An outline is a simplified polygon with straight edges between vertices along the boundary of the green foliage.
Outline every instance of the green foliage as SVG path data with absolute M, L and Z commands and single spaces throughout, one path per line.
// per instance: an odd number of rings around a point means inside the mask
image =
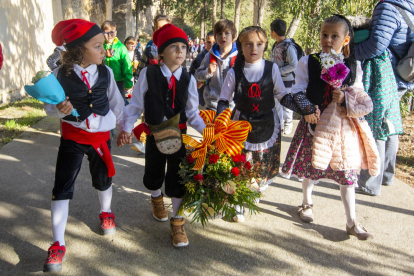
M 30 97 L 22 100 L 6 104 L 0 107 L 0 115 L 4 118 L 0 118 L 0 146 L 6 144 L 19 135 L 29 127 L 33 125 L 46 115 L 42 103 L 35 99 Z
M 144 10 L 148 7 L 150 7 L 153 3 L 153 1 L 151 0 L 134 0 L 135 5 L 135 9 L 133 10 L 134 14 L 135 16 L 136 14 L 137 9 L 139 11 Z
M 414 97 L 414 91 L 412 90 L 408 90 L 403 96 L 400 101 L 400 106 L 401 114 L 402 118 L 403 118 L 410 114 L 410 109 L 412 100 Z
M 319 40 L 320 27 L 324 19 L 334 14 L 351 15 L 357 15 L 370 17 L 377 0 L 292 0 L 288 1 L 270 0 L 267 3 L 263 24 L 263 28 L 267 31 L 269 42 L 269 48 L 265 55 L 265 59 L 270 58 L 270 49 L 274 42 L 270 37 L 270 23 L 275 19 L 280 18 L 285 20 L 288 27 L 295 15 L 301 15 L 301 22 L 295 34 L 294 38 L 303 49 L 307 49 L 309 53 L 318 51 L 320 49 Z M 200 11 L 202 7 L 202 0 L 176 0 L 177 3 L 187 3 L 187 5 L 177 4 L 181 9 L 178 14 L 185 16 L 179 18 L 184 19 L 193 30 L 195 36 L 200 36 Z M 240 26 L 239 31 L 248 26 L 252 25 L 253 19 L 254 1 L 242 0 L 241 5 L 241 9 Z M 234 20 L 235 9 L 235 5 L 234 1 L 226 1 L 225 14 L 227 19 Z M 206 22 L 205 22 L 207 31 L 212 29 L 211 23 L 212 1 L 207 0 Z M 217 18 L 220 18 L 220 1 L 218 0 L 217 5 Z M 181 11 L 185 8 L 185 12 Z

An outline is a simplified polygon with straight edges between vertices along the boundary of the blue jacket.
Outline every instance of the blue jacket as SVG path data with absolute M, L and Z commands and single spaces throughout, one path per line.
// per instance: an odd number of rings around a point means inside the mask
M 393 5 L 397 5 L 406 10 L 412 22 L 414 22 L 414 0 L 383 0 L 377 4 L 373 12 L 372 19 L 372 29 L 369 39 L 361 43 L 355 45 L 356 58 L 359 60 L 369 59 L 381 55 L 389 46 L 393 47 L 400 57 L 405 56 L 414 39 L 414 34 L 410 29 L 397 9 Z M 414 89 L 414 83 L 409 84 L 402 80 L 396 73 L 396 78 L 399 89 Z M 394 68 L 398 62 L 397 58 L 389 51 L 391 62 Z

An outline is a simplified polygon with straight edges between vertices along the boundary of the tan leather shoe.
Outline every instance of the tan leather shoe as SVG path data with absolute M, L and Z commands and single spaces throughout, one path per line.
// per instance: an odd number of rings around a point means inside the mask
M 165 207 L 163 200 L 163 195 L 160 196 L 155 198 L 151 196 L 151 200 L 153 209 L 153 216 L 155 220 L 162 222 L 164 222 L 168 220 L 168 213 Z
M 313 208 L 313 204 L 307 205 L 301 204 L 303 205 L 298 206 L 298 210 L 301 220 L 305 222 L 310 223 L 314 221 Z M 307 212 L 306 213 L 304 212 L 308 210 L 311 210 L 311 212 Z
M 375 238 L 372 236 L 374 235 L 369 234 L 365 228 L 361 225 L 358 222 L 354 221 L 354 226 L 352 227 L 348 227 L 350 226 L 346 225 L 346 231 L 349 235 L 353 235 L 357 237 L 359 241 L 360 240 L 367 240 Z M 358 226 L 364 230 L 366 232 L 362 233 L 357 233 L 355 230 L 356 226 Z
M 184 218 L 171 218 L 170 222 L 171 228 L 171 232 L 173 239 L 173 246 L 177 247 L 181 247 L 188 246 L 189 242 L 184 228 L 185 220 Z

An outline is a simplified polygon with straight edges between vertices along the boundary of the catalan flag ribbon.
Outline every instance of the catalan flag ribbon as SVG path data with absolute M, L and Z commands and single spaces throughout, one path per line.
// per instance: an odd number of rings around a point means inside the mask
M 201 110 L 200 115 L 206 124 L 206 127 L 203 131 L 203 140 L 200 142 L 187 135 L 183 135 L 183 142 L 187 145 L 196 149 L 192 154 L 193 158 L 197 159 L 193 170 L 199 170 L 203 167 L 205 160 L 208 148 L 213 142 L 216 142 L 216 149 L 221 153 L 226 152 L 230 157 L 240 153 L 244 146 L 243 143 L 246 141 L 248 134 L 251 130 L 251 126 L 249 122 L 245 121 L 234 121 L 230 120 L 231 115 L 231 111 L 229 108 L 224 111 L 214 120 L 216 112 L 209 110 Z

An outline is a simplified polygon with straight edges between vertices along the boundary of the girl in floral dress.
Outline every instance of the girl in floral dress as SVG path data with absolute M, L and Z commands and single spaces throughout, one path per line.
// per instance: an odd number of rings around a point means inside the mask
M 334 90 L 321 77 L 322 67 L 320 63 L 320 54 L 314 54 L 309 56 L 302 57 L 299 62 L 296 73 L 296 83 L 291 89 L 294 99 L 309 107 L 304 109 L 308 115 L 301 119 L 299 123 L 287 154 L 285 162 L 282 168 L 282 175 L 287 178 L 293 175 L 297 176 L 302 181 L 303 197 L 303 203 L 298 209 L 300 217 L 305 223 L 314 221 L 313 210 L 313 203 L 311 197 L 313 186 L 318 183 L 320 179 L 330 179 L 340 184 L 341 197 L 345 208 L 347 219 L 346 229 L 349 235 L 354 235 L 363 241 L 374 237 L 355 221 L 355 192 L 354 185 L 357 181 L 357 170 L 333 171 L 330 166 L 325 170 L 316 169 L 312 165 L 313 132 L 318 119 L 312 112 L 319 107 L 322 113 L 329 103 L 333 101 L 344 106 L 344 92 L 338 89 Z M 353 46 L 353 31 L 348 20 L 339 14 L 326 18 L 321 28 L 321 48 L 324 53 L 330 53 L 332 49 L 337 53 L 342 53 L 345 57 L 345 64 L 350 70 L 342 85 L 359 87 L 363 89 L 362 78 L 362 71 L 360 63 L 356 61 Z
M 279 119 L 275 107 L 275 97 L 284 105 L 290 102 L 289 106 L 295 106 L 292 96 L 288 94 L 282 80 L 278 66 L 274 63 L 262 59 L 268 43 L 265 31 L 259 27 L 254 26 L 243 29 L 236 42 L 238 53 L 234 67 L 228 71 L 222 88 L 218 105 L 218 115 L 234 101 L 235 105 L 232 116 L 234 120 L 244 120 L 250 122 L 252 129 L 245 143 L 241 158 L 246 159 L 241 161 L 250 161 L 247 165 L 254 165 L 257 172 L 256 179 L 262 192 L 279 172 L 281 143 Z M 236 205 L 237 214 L 232 220 L 240 222 L 244 222 L 243 208 Z

